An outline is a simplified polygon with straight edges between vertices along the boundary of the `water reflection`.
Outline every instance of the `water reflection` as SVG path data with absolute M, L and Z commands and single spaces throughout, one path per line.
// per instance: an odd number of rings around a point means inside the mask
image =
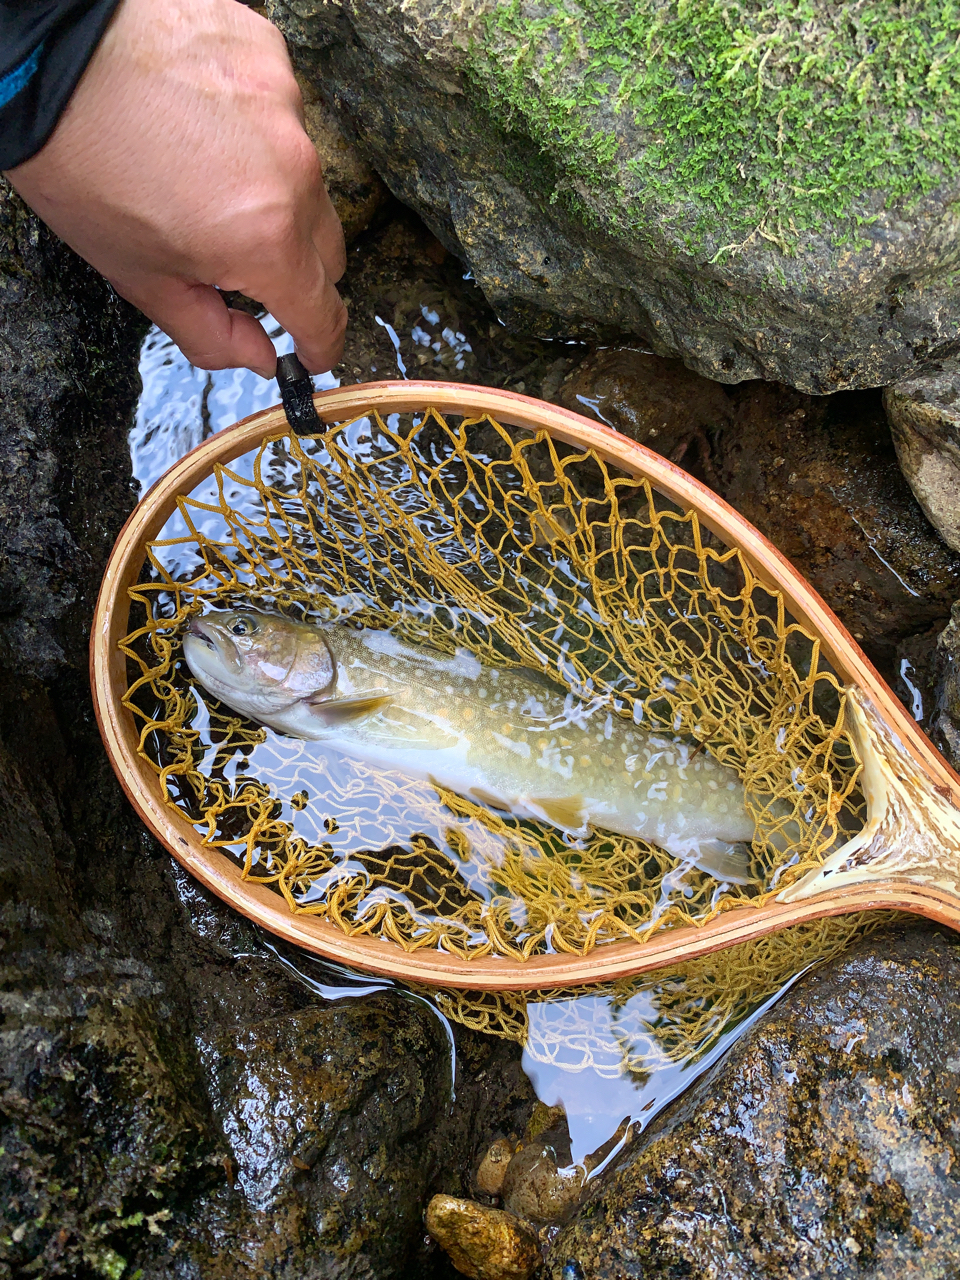
M 611 995 L 588 995 L 572 1000 L 526 1004 L 530 1028 L 522 1060 L 523 1068 L 544 1105 L 563 1107 L 569 1131 L 572 1165 L 581 1165 L 613 1135 L 626 1120 L 635 1134 L 643 1130 L 651 1120 L 724 1055 L 734 1042 L 784 994 L 802 974 L 797 973 L 752 1013 L 710 1042 L 712 1036 L 680 1061 L 670 1061 L 655 1052 L 648 1061 L 625 1052 L 621 1026 L 624 1008 Z M 638 1006 L 628 1012 L 644 1019 L 657 1016 L 651 992 L 642 990 L 626 1004 Z M 595 1179 L 623 1146 L 622 1138 L 589 1175 Z
M 144 493 L 176 460 L 207 438 L 257 411 L 276 405 L 280 399 L 276 379 L 266 380 L 250 370 L 232 369 L 210 372 L 194 367 L 165 333 L 153 326 L 142 344 L 139 369 L 143 386 L 130 439 L 133 473 Z M 293 350 L 293 339 L 269 314 L 260 318 L 279 356 Z M 313 378 L 317 390 L 338 387 L 340 381 L 329 372 Z

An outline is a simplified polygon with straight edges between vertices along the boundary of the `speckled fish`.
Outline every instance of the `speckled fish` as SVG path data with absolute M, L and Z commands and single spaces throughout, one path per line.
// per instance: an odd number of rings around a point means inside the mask
M 541 683 L 522 670 L 492 668 L 464 650 L 452 657 L 402 642 L 388 632 L 341 625 L 310 626 L 252 610 L 212 613 L 191 619 L 183 644 L 187 663 L 200 684 L 229 707 L 288 735 L 320 741 L 371 766 L 429 780 L 491 807 L 546 822 L 577 836 L 594 826 L 648 841 L 722 879 L 743 884 L 749 879 L 749 844 L 756 828 L 746 809 L 743 787 L 733 771 L 679 740 L 641 731 L 611 708 L 609 695 L 583 699 Z

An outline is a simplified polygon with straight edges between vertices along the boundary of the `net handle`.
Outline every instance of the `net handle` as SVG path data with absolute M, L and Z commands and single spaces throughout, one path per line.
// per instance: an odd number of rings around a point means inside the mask
M 760 909 L 732 909 L 702 927 L 691 926 L 659 933 L 642 946 L 631 942 L 606 945 L 587 956 L 554 953 L 519 962 L 490 957 L 469 961 L 435 949 L 406 953 L 395 944 L 364 936 L 351 936 L 317 918 L 292 913 L 283 899 L 267 887 L 242 880 L 240 868 L 224 854 L 203 844 L 193 826 L 164 801 L 157 777 L 148 775 L 137 753 L 138 737 L 134 717 L 121 702 L 127 686 L 126 661 L 118 642 L 129 632 L 130 588 L 138 581 L 148 541 L 156 537 L 176 508 L 177 499 L 209 477 L 216 463 L 226 464 L 289 428 L 280 406 L 254 415 L 198 445 L 154 484 L 128 519 L 110 556 L 95 611 L 91 640 L 91 679 L 97 720 L 113 767 L 131 803 L 151 831 L 192 875 L 226 902 L 273 933 L 312 952 L 373 973 L 406 981 L 478 991 L 546 989 L 618 979 L 751 940 L 788 925 L 871 908 L 905 909 L 960 930 L 960 902 L 949 892 L 903 880 L 881 884 L 845 886 L 798 903 L 773 902 Z M 782 591 L 792 614 L 823 642 L 823 650 L 843 680 L 862 688 L 937 792 L 960 810 L 960 779 L 941 758 L 832 612 L 780 552 L 723 500 L 667 460 L 618 433 L 571 412 L 514 393 L 460 384 L 410 381 L 357 384 L 312 395 L 320 423 L 328 426 L 372 413 L 424 411 L 427 407 L 469 417 L 488 415 L 507 425 L 546 432 L 577 449 L 589 449 L 630 475 L 648 478 L 656 490 L 682 507 L 696 509 L 703 524 L 723 540 L 738 546 L 759 581 Z
M 297 436 L 317 435 L 325 429 L 317 413 L 313 398 L 314 390 L 312 377 L 294 352 L 278 356 L 276 374 L 283 408 L 289 428 Z

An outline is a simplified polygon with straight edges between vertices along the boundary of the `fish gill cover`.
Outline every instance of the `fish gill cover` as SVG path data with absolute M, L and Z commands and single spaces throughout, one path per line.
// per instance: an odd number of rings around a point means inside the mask
M 350 934 L 378 935 L 408 950 L 439 947 L 466 958 L 495 954 L 518 960 L 550 950 L 581 953 L 617 940 L 643 941 L 662 928 L 705 923 L 724 910 L 765 902 L 822 862 L 826 850 L 864 822 L 859 760 L 844 727 L 843 691 L 812 637 L 788 617 L 783 600 L 756 581 L 743 557 L 650 487 L 584 451 L 492 421 L 445 418 L 433 410 L 416 415 L 373 416 L 341 424 L 317 440 L 274 436 L 187 496 L 149 551 L 140 583 L 131 589 L 133 632 L 122 641 L 132 679 L 124 701 L 141 721 L 141 756 L 158 773 L 168 801 L 193 823 L 204 842 L 238 857 L 245 878 L 275 886 L 294 911 L 320 915 Z M 523 668 L 577 696 L 607 697 L 614 712 L 639 726 L 705 750 L 740 776 L 759 831 L 751 852 L 752 884 L 726 885 L 653 844 L 597 829 L 577 839 L 545 823 L 516 818 L 424 781 L 378 770 L 257 725 L 220 704 L 193 682 L 181 646 L 189 619 L 203 610 L 254 605 L 303 621 L 349 620 L 449 654 L 464 648 L 491 666 Z

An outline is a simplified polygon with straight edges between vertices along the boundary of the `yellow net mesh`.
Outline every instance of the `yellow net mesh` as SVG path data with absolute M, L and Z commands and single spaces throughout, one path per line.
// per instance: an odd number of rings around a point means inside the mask
M 713 954 L 613 982 L 539 992 L 481 992 L 415 987 L 418 992 L 431 999 L 448 1018 L 474 1030 L 522 1043 L 532 1060 L 573 1072 L 591 1068 L 605 1078 L 628 1074 L 639 1083 L 670 1066 L 696 1061 L 801 973 L 840 954 L 848 946 L 898 917 L 896 912 L 872 912 L 824 919 L 791 927 Z
M 187 497 L 148 553 L 140 584 L 131 589 L 134 630 L 122 642 L 132 673 L 125 703 L 141 721 L 141 757 L 158 773 L 166 796 L 196 827 L 204 842 L 237 855 L 246 878 L 274 885 L 294 911 L 322 915 L 346 932 L 381 936 L 408 950 L 440 947 L 467 958 L 495 954 L 518 959 L 548 950 L 583 953 L 610 941 L 647 939 L 656 929 L 707 922 L 725 909 L 761 904 L 823 860 L 824 852 L 864 817 L 856 752 L 843 726 L 843 692 L 813 637 L 790 619 L 781 597 L 760 585 L 738 550 L 723 545 L 689 512 L 588 452 L 560 445 L 545 434 L 508 429 L 490 418 L 457 419 L 426 409 L 421 414 L 362 417 L 313 438 L 272 437 Z M 347 617 L 448 654 L 462 646 L 492 665 L 523 667 L 574 692 L 611 694 L 635 724 L 699 744 L 741 776 L 759 833 L 753 847 L 754 885 L 724 886 L 650 844 L 598 830 L 579 841 L 536 821 L 518 820 L 426 783 L 379 771 L 253 724 L 196 687 L 182 658 L 181 639 L 189 617 L 200 610 L 253 604 L 309 622 Z

